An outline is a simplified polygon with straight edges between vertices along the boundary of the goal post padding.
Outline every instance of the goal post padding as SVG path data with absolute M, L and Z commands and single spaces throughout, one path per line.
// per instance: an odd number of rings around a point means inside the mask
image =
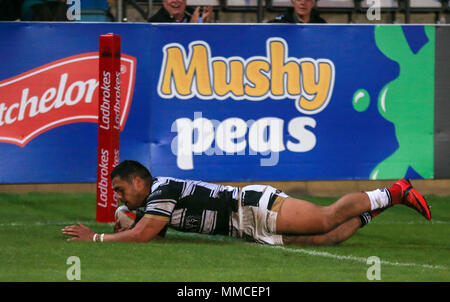
M 121 114 L 120 103 L 121 99 L 120 95 L 121 57 L 121 39 L 119 35 L 109 34 L 99 36 L 99 83 L 98 106 L 98 139 L 97 162 L 97 192 L 96 196 L 97 200 L 96 221 L 105 223 L 114 222 L 114 213 L 118 206 L 118 200 L 112 188 L 110 174 L 114 168 L 120 161 L 120 118 Z

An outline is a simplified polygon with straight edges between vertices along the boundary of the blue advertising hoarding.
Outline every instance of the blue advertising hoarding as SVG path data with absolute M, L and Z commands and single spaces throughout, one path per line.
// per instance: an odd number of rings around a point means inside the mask
M 215 181 L 353 179 L 387 179 L 407 176 L 415 178 L 434 178 L 433 152 L 435 33 L 435 26 L 275 25 L 188 25 L 132 24 L 0 23 L 0 40 L 8 43 L 8 47 L 0 49 L 0 56 L 3 60 L 0 75 L 0 153 L 9 160 L 0 162 L 0 183 L 42 182 L 95 182 L 97 126 L 94 120 L 81 119 L 68 122 L 38 133 L 24 145 L 13 144 L 3 139 L 23 128 L 36 127 L 37 121 L 51 114 L 57 116 L 48 122 L 54 124 L 65 107 L 68 115 L 79 110 L 95 110 L 95 100 L 87 101 L 88 91 L 95 98 L 95 85 L 88 81 L 94 76 L 83 79 L 62 70 L 58 75 L 40 76 L 35 69 L 48 69 L 49 64 L 61 66 L 61 60 L 95 52 L 98 48 L 98 35 L 111 32 L 122 36 L 122 54 L 130 62 L 135 62 L 135 74 L 129 72 L 132 65 L 124 63 L 123 75 L 130 84 L 122 94 L 131 95 L 123 122 L 121 136 L 121 158 L 139 160 L 152 169 L 152 174 Z M 46 89 L 28 87 L 28 80 L 19 80 L 23 74 L 33 74 L 32 85 L 43 86 L 47 78 L 56 78 Z M 63 77 L 59 74 L 67 74 L 66 95 L 58 104 L 58 93 Z M 87 72 L 80 64 L 69 69 Z M 93 61 L 91 70 L 98 68 Z
M 0 164 L 0 182 L 5 183 L 89 182 L 96 182 L 97 125 L 95 119 L 81 122 L 77 121 L 41 131 L 23 146 L 5 141 L 5 137 L 9 137 L 11 132 L 21 135 L 21 131 L 37 131 L 41 128 L 35 125 L 41 120 L 49 118 L 48 124 L 53 123 L 60 118 L 59 111 L 69 107 L 68 115 L 77 115 L 81 102 L 72 107 L 64 106 L 29 116 L 33 108 L 31 103 L 26 107 L 22 104 L 33 97 L 37 97 L 36 107 L 40 107 L 46 92 L 53 88 L 59 89 L 61 85 L 60 76 L 67 74 L 67 88 L 78 79 L 88 81 L 95 77 L 98 86 L 98 61 L 89 62 L 87 67 L 76 64 L 56 70 L 56 75 L 45 67 L 58 65 L 59 61 L 76 56 L 98 52 L 99 35 L 111 32 L 121 35 L 123 40 L 122 53 L 136 60 L 137 64 L 134 77 L 133 94 L 127 118 L 122 131 L 122 148 L 123 156 L 137 158 L 148 165 L 150 161 L 148 154 L 148 122 L 149 102 L 134 102 L 134 100 L 148 100 L 147 81 L 149 70 L 144 66 L 149 65 L 148 46 L 149 27 L 133 25 L 132 29 L 115 24 L 92 25 L 60 23 L 0 23 L 0 39 L 5 47 L 1 47 L 0 54 L 2 61 L 0 71 L 0 103 L 4 103 L 2 117 L 0 153 L 4 159 Z M 88 114 L 96 116 L 99 104 L 94 95 L 89 107 L 85 109 Z M 15 122 L 9 124 L 5 121 L 9 108 L 13 108 L 10 115 L 16 118 Z M 20 120 L 18 116 L 23 107 L 24 119 Z M 10 81 L 18 76 L 20 81 Z M 24 80 L 20 75 L 30 76 Z M 74 90 L 72 94 L 76 95 L 79 91 Z M 51 107 L 51 100 L 46 107 Z M 134 129 L 145 129 L 138 132 Z M 4 129 L 11 125 L 12 129 Z M 48 80 L 55 77 L 56 81 Z M 45 72 L 36 73 L 36 70 Z

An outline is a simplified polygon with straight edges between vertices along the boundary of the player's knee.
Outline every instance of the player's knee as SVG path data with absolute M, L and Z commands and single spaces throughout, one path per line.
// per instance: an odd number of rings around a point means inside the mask
M 334 217 L 332 212 L 328 209 L 324 209 L 323 213 L 319 219 L 318 224 L 319 232 L 322 233 L 326 233 L 334 229 L 336 225 Z
M 331 246 L 339 244 L 340 242 L 338 239 L 338 237 L 332 234 L 325 234 L 323 235 L 314 237 L 314 245 L 321 246 Z
M 332 244 L 326 236 L 315 236 L 313 240 L 313 245 L 316 246 L 327 246 L 332 245 Z
M 328 216 L 323 215 L 318 219 L 316 227 L 317 229 L 317 233 L 325 233 L 329 232 L 332 228 L 332 227 L 328 218 L 326 217 Z

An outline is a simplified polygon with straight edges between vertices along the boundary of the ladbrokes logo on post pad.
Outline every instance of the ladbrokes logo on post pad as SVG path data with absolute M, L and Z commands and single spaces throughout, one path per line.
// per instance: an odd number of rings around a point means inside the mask
M 36 136 L 51 129 L 62 125 L 79 122 L 98 122 L 98 53 L 94 52 L 69 57 L 53 62 L 0 82 L 0 142 L 12 143 L 23 147 Z M 121 63 L 121 93 L 122 97 L 120 125 L 122 130 L 125 124 L 131 102 L 134 87 L 136 58 L 122 54 Z

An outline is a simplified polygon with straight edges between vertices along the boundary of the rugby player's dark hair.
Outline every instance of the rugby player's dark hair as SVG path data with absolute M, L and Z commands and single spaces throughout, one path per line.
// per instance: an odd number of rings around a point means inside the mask
M 130 184 L 134 178 L 138 176 L 149 184 L 151 184 L 153 178 L 149 170 L 139 162 L 132 160 L 124 160 L 116 166 L 113 170 L 110 175 L 112 179 L 118 176 L 122 179 L 128 181 Z

